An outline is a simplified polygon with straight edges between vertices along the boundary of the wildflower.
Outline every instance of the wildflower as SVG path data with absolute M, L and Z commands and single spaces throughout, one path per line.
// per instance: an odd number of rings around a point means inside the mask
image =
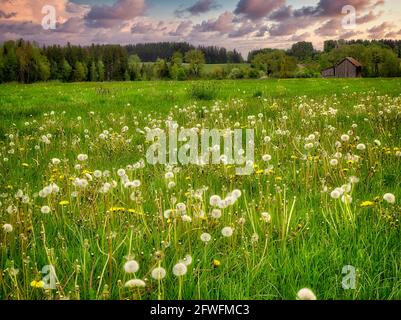
M 394 195 L 390 193 L 386 193 L 383 197 L 383 198 L 386 202 L 390 204 L 394 204 L 396 201 L 396 199 Z
M 42 288 L 44 287 L 44 283 L 43 281 L 39 281 L 33 280 L 30 285 L 32 286 L 30 287 L 38 288 Z
M 117 171 L 117 175 L 120 177 L 122 177 L 126 175 L 126 171 L 124 169 L 120 169 Z
M 192 261 L 192 257 L 190 255 L 186 255 L 184 259 L 180 260 L 180 262 L 187 266 L 191 265 L 193 260 Z
M 240 198 L 242 194 L 241 190 L 237 189 L 235 189 L 234 191 L 233 189 L 232 196 L 236 199 Z
M 309 289 L 307 288 L 303 288 L 305 289 L 301 289 L 297 294 L 298 299 L 301 300 L 317 300 L 317 299 L 314 293 Z
M 187 272 L 187 266 L 183 263 L 177 263 L 173 268 L 173 274 L 178 277 L 184 276 Z
M 361 207 L 364 208 L 368 207 L 372 207 L 376 204 L 374 202 L 370 201 L 365 201 L 361 203 Z
M 341 136 L 341 140 L 344 142 L 348 142 L 350 140 L 350 136 L 346 134 L 345 134 Z
M 349 195 L 343 195 L 341 199 L 341 201 L 345 204 L 351 204 L 353 200 L 351 196 Z
M 221 232 L 224 237 L 231 237 L 233 234 L 233 229 L 230 227 L 227 227 L 223 228 Z
M 267 155 L 263 155 L 262 157 L 263 161 L 267 162 L 271 161 L 272 158 L 271 155 L 265 154 Z
M 166 276 L 166 271 L 165 269 L 161 267 L 156 267 L 158 268 L 153 269 L 151 273 L 152 278 L 156 280 L 161 280 L 165 278 Z
M 61 206 L 65 206 L 69 205 L 69 201 L 63 200 L 64 201 L 60 201 L 59 204 Z
M 374 142 L 376 145 L 380 147 L 381 146 L 381 142 L 378 140 L 374 140 Z
M 210 205 L 213 206 L 217 206 L 221 200 L 221 199 L 218 195 L 214 195 L 210 197 Z
M 336 189 L 331 192 L 331 197 L 334 199 L 339 199 L 341 195 L 341 191 L 340 193 L 339 189 Z
M 102 172 L 99 170 L 95 170 L 93 174 L 95 178 L 101 178 L 102 176 Z
M 49 206 L 42 206 L 41 211 L 41 213 L 46 214 L 50 213 L 51 210 Z
M 88 159 L 88 155 L 84 154 L 80 154 L 77 156 L 77 160 L 81 162 L 83 162 L 87 160 Z
M 183 222 L 192 222 L 192 218 L 191 217 L 187 215 L 184 215 L 181 217 Z
M 338 163 L 339 163 L 337 159 L 331 159 L 330 161 L 330 165 L 334 167 L 338 165 Z
M 130 288 L 142 288 L 146 286 L 145 282 L 143 280 L 139 279 L 134 279 L 130 280 L 125 283 L 125 287 Z
M 304 148 L 306 149 L 304 150 L 309 150 L 313 148 L 314 146 L 314 144 L 312 143 L 308 143 L 306 144 L 305 144 Z
M 13 230 L 13 226 L 10 224 L 4 224 L 3 227 L 4 232 L 7 233 L 11 233 Z
M 136 188 L 140 187 L 141 183 L 140 180 L 135 180 L 132 182 L 132 186 L 135 188 Z
M 181 212 L 185 212 L 186 210 L 186 205 L 183 203 L 179 203 L 176 205 L 177 211 Z
M 216 268 L 220 266 L 221 266 L 221 262 L 219 260 L 215 259 L 213 259 L 213 266 Z
M 210 242 L 212 237 L 211 236 L 209 233 L 204 233 L 202 234 L 201 234 L 200 238 L 202 242 L 206 243 Z
M 61 163 L 61 160 L 57 158 L 53 158 L 51 161 L 53 165 L 57 165 Z
M 213 209 L 211 213 L 211 216 L 215 219 L 220 219 L 222 215 L 222 213 L 220 209 Z
M 359 151 L 363 151 L 366 150 L 366 145 L 364 144 L 359 144 L 358 143 L 357 148 Z
M 271 222 L 271 218 L 270 214 L 266 212 L 262 212 L 261 217 L 262 215 L 262 219 L 267 223 L 270 223 Z
M 126 273 L 135 273 L 139 270 L 139 266 L 138 262 L 134 260 L 129 260 L 131 261 L 127 261 L 124 265 L 124 269 Z
M 174 173 L 172 172 L 167 172 L 165 175 L 165 179 L 167 180 L 175 178 L 174 177 Z

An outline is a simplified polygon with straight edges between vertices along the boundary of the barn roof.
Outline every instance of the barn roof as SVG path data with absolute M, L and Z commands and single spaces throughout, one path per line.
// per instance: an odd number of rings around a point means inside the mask
M 345 61 L 346 60 L 347 60 L 353 64 L 354 66 L 358 67 L 362 67 L 362 64 L 358 61 L 355 59 L 351 57 L 346 57 L 346 58 L 342 60 L 338 63 L 336 64 L 338 65 Z

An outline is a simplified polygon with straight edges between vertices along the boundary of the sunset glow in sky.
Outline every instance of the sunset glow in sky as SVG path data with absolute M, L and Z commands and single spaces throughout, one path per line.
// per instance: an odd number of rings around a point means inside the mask
M 397 0 L 212 0 L 43 0 L 0 0 L 0 41 L 22 38 L 35 41 L 41 44 L 64 44 L 68 42 L 85 45 L 93 43 L 116 43 L 125 44 L 143 42 L 168 41 L 186 41 L 195 44 L 224 46 L 231 49 L 235 48 L 244 53 L 253 49 L 265 47 L 287 48 L 294 42 L 303 40 L 312 41 L 318 49 L 326 39 L 375 39 L 384 38 L 401 39 L 401 1 Z M 44 15 L 42 9 L 46 4 L 56 7 L 57 25 L 55 30 L 44 30 L 41 24 Z M 343 29 L 342 22 L 344 15 L 341 8 L 351 4 L 357 11 L 356 29 Z

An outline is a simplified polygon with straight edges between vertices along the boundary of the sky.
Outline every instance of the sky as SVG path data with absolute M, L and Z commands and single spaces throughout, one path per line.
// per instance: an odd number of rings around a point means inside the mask
M 100 44 L 128 44 L 164 41 L 185 41 L 195 45 L 215 45 L 238 50 L 245 55 L 251 50 L 268 47 L 273 48 L 288 48 L 294 43 L 300 41 L 312 41 L 317 49 L 321 49 L 324 41 L 330 39 L 380 39 L 384 38 L 401 39 L 401 0 L 395 0 L 96 0 L 0 0 L 0 41 L 23 38 L 42 44 L 65 44 L 69 42 L 73 44 L 89 45 L 93 43 Z M 53 6 L 55 15 L 48 16 L 49 11 L 41 11 L 45 6 Z M 54 29 L 43 28 L 43 20 L 47 26 L 55 18 Z

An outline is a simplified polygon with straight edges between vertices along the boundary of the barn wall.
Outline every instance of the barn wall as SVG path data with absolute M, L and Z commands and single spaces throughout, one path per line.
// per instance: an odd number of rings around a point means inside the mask
M 330 69 L 323 70 L 322 75 L 322 76 L 326 78 L 333 77 L 335 76 L 334 68 L 328 68 Z
M 350 78 L 357 77 L 357 67 L 354 66 L 350 61 L 346 60 L 345 59 L 342 63 L 337 66 L 336 67 L 336 77 L 339 78 Z

